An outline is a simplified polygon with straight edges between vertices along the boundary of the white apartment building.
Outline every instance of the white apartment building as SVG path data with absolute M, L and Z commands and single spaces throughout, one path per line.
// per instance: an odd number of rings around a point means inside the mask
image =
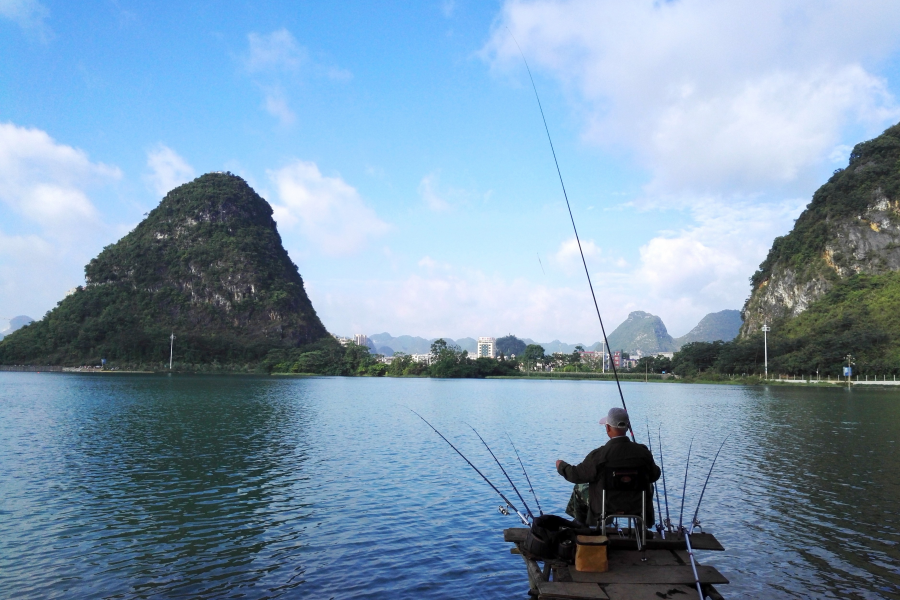
M 356 345 L 363 346 L 367 346 L 368 344 L 368 339 L 366 335 L 362 334 L 355 334 L 354 339 Z
M 493 358 L 497 358 L 496 343 L 496 338 L 492 337 L 479 337 L 477 341 L 476 354 L 475 352 L 476 358 L 484 357 Z

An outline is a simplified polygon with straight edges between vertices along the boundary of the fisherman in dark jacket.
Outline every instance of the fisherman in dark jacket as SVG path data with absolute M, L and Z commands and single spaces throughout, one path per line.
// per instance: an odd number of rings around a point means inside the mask
M 610 439 L 606 444 L 590 452 L 579 465 L 571 465 L 561 460 L 556 461 L 557 472 L 568 481 L 576 484 L 566 512 L 578 520 L 590 526 L 597 526 L 602 510 L 602 489 L 604 472 L 607 467 L 646 467 L 651 483 L 660 478 L 660 469 L 655 463 L 651 452 L 645 445 L 632 442 L 628 437 L 629 419 L 627 412 L 621 408 L 612 408 L 599 423 L 606 426 L 606 432 Z M 607 514 L 618 512 L 618 505 L 622 492 L 607 492 Z M 653 489 L 651 484 L 647 489 L 646 502 L 647 528 L 654 523 L 652 498 Z

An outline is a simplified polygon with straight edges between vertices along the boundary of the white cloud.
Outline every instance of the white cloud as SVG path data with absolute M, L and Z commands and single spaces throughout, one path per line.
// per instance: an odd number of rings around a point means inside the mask
M 263 106 L 268 113 L 279 120 L 282 126 L 288 126 L 293 125 L 296 121 L 296 114 L 292 111 L 284 94 L 280 87 L 274 87 L 266 90 Z
M 509 0 L 504 6 L 492 39 L 485 49 L 497 68 L 522 65 L 520 55 L 506 28 L 510 28 L 534 66 L 555 76 L 574 92 L 584 118 L 585 137 L 597 143 L 632 147 L 653 174 L 653 190 L 666 193 L 681 191 L 754 192 L 764 187 L 796 182 L 827 158 L 849 123 L 860 123 L 873 133 L 900 116 L 897 104 L 884 81 L 863 66 L 897 51 L 900 12 L 892 1 L 872 0 L 850 3 L 783 0 L 739 0 L 727 3 L 705 0 L 615 2 L 611 0 L 527 1 Z
M 244 58 L 245 68 L 252 73 L 277 70 L 296 71 L 307 59 L 307 51 L 301 46 L 287 29 L 283 28 L 267 34 L 260 34 L 253 32 L 248 34 L 249 49 Z
M 38 318 L 61 298 L 66 290 L 82 282 L 82 267 L 100 247 L 110 232 L 90 197 L 91 190 L 114 182 L 122 177 L 118 168 L 91 161 L 84 151 L 57 142 L 44 131 L 7 124 L 0 124 L 0 308 L 2 313 L 25 314 Z
M 434 172 L 423 177 L 418 186 L 418 193 L 428 207 L 435 211 L 443 211 L 448 209 L 450 205 L 446 200 L 439 195 L 436 188 L 439 182 L 439 172 Z
M 84 225 L 98 222 L 98 213 L 85 192 L 88 188 L 122 178 L 119 168 L 91 162 L 83 151 L 56 142 L 44 131 L 19 127 L 10 123 L 0 124 L 0 201 L 19 215 L 47 229 L 53 229 L 62 234 L 71 230 L 72 226 Z
M 749 201 L 724 204 L 714 198 L 696 203 L 692 212 L 697 225 L 654 237 L 640 248 L 641 263 L 619 292 L 643 303 L 644 309 L 660 315 L 671 329 L 683 333 L 698 322 L 705 314 L 727 308 L 736 309 L 741 307 L 749 292 L 748 279 L 765 257 L 775 233 L 788 230 L 807 202 L 801 199 L 795 199 L 776 204 L 755 204 Z
M 356 189 L 338 177 L 323 176 L 315 163 L 298 160 L 283 168 L 267 172 L 275 185 L 279 202 L 272 205 L 280 231 L 297 229 L 324 254 L 335 255 L 347 255 L 359 251 L 370 239 L 386 233 L 389 228 L 364 201 Z
M 557 251 L 553 256 L 555 262 L 561 266 L 567 273 L 571 274 L 583 271 L 583 265 L 577 239 L 573 236 L 567 240 L 563 241 Z M 597 262 L 601 255 L 602 251 L 592 240 L 582 240 L 581 245 L 581 250 L 584 254 L 585 260 L 590 263 L 589 259 L 596 259 L 592 262 Z M 592 264 L 588 264 L 589 269 Z
M 45 6 L 36 0 L 0 0 L 0 18 L 5 18 L 13 21 L 28 33 L 35 35 L 42 41 L 46 41 L 53 35 L 46 22 L 49 12 Z
M 147 165 L 150 171 L 144 178 L 156 194 L 163 196 L 176 187 L 191 180 L 195 177 L 194 168 L 183 158 L 173 150 L 161 143 L 147 153 Z

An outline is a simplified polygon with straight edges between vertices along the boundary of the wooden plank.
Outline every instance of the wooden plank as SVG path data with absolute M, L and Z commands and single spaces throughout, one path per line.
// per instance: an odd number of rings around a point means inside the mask
M 671 551 L 665 550 L 649 550 L 642 552 L 635 550 L 613 550 L 608 553 L 609 566 L 609 570 L 620 570 L 624 568 L 650 566 L 676 566 L 680 564 Z
M 604 588 L 610 600 L 659 600 L 659 598 L 680 598 L 693 599 L 697 597 L 697 592 L 695 587 L 684 585 L 662 584 L 611 584 Z
M 539 599 L 581 599 L 608 600 L 609 597 L 599 585 L 595 583 L 548 582 L 541 582 L 538 587 L 539 595 Z
M 537 564 L 537 562 L 531 559 L 527 558 L 523 555 L 527 570 L 530 589 L 536 591 L 539 585 L 543 580 L 540 569 Z
M 529 530 L 528 528 L 509 528 L 504 530 L 504 541 L 514 543 L 524 542 L 526 536 Z
M 574 582 L 591 582 L 603 584 L 685 584 L 690 585 L 695 583 L 693 572 L 690 566 L 663 566 L 642 565 L 615 571 L 611 570 L 604 573 L 596 573 L 580 572 L 570 568 L 570 574 Z M 728 583 L 727 579 L 712 566 L 698 566 L 698 572 L 701 583 L 722 584 Z

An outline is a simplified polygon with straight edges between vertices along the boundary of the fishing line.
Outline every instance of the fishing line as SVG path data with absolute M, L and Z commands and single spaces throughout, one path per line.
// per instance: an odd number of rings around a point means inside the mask
M 542 272 L 545 276 L 546 275 L 545 271 L 543 267 L 542 262 L 539 256 L 539 253 L 537 253 L 537 257 L 542 270 Z
M 470 461 L 442 434 L 436 428 L 417 412 L 408 407 L 407 408 L 421 419 L 446 442 L 449 444 L 452 449 L 464 459 L 469 466 L 473 468 L 496 493 L 505 501 L 506 505 L 513 509 L 527 527 L 531 525 L 525 516 L 520 512 L 515 507 L 497 487 Z
M 533 495 L 541 516 L 543 516 L 542 508 L 541 507 L 526 470 L 517 450 L 511 438 L 507 432 L 506 434 L 513 448 L 524 475 L 529 486 L 529 489 Z
M 507 30 L 514 41 L 521 54 L 531 81 L 548 138 L 563 193 L 574 232 L 595 308 L 598 318 L 606 347 L 609 348 L 608 340 L 593 287 L 575 223 L 571 207 L 569 202 L 552 140 L 533 77 L 523 51 L 507 26 Z M 623 408 L 628 412 L 614 360 L 610 362 Z M 634 442 L 635 436 L 629 421 L 628 429 Z
M 491 455 L 505 476 L 515 492 L 524 505 L 527 514 L 533 521 L 534 517 L 533 514 L 519 491 L 502 465 L 481 435 L 477 431 L 474 427 L 467 423 L 466 423 L 480 439 Z

